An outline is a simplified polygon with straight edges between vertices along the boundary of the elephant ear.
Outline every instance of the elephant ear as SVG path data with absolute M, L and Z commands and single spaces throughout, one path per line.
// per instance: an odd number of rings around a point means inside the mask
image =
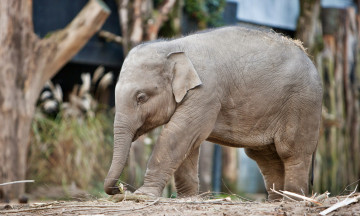
M 171 69 L 173 73 L 172 86 L 173 93 L 175 97 L 176 102 L 179 103 L 182 101 L 186 94 L 188 90 L 192 89 L 202 84 L 197 72 L 189 58 L 186 56 L 184 52 L 174 52 L 169 54 L 168 54 L 167 58 L 171 61 L 172 66 Z

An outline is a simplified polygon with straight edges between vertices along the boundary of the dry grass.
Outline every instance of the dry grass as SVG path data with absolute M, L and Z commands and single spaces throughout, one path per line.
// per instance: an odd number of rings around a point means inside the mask
M 309 206 L 307 202 L 302 201 L 296 202 L 289 202 L 285 201 L 277 202 L 265 202 L 261 203 L 255 202 L 245 202 L 237 200 L 233 200 L 228 198 L 222 199 L 205 199 L 200 197 L 196 197 L 180 199 L 156 198 L 147 200 L 131 201 L 127 200 L 116 203 L 108 201 L 103 199 L 84 202 L 58 202 L 36 203 L 28 205 L 8 205 L 0 208 L 0 214 L 13 215 L 53 215 L 57 214 L 64 215 L 154 215 L 217 215 L 221 216 L 226 215 L 317 215 L 325 209 L 347 198 L 343 196 L 326 198 L 321 206 Z M 336 210 L 328 215 L 358 215 L 360 212 L 360 203 L 353 203 Z M 353 194 L 353 196 L 359 196 L 359 194 Z
M 36 115 L 32 127 L 32 134 L 28 165 L 28 178 L 35 180 L 35 185 L 30 186 L 49 185 L 66 185 L 75 184 L 79 188 L 89 191 L 101 186 L 106 175 L 107 169 L 111 161 L 113 137 L 112 130 L 113 114 L 109 112 L 99 112 L 93 117 L 87 117 L 79 119 L 70 117 L 65 118 L 59 113 L 58 117 L 54 119 L 44 117 L 39 111 Z
M 69 101 L 64 102 L 62 88 L 58 85 L 54 85 L 49 80 L 44 91 L 40 96 L 38 105 L 32 126 L 31 142 L 29 148 L 29 152 L 27 172 L 27 178 L 35 180 L 35 184 L 27 185 L 29 191 L 37 190 L 37 195 L 55 198 L 70 198 L 77 193 L 88 194 L 84 191 L 89 191 L 103 193 L 103 181 L 107 173 L 111 160 L 113 145 L 113 121 L 114 111 L 110 110 L 105 106 L 108 95 L 109 87 L 113 80 L 113 76 L 111 72 L 105 73 L 105 67 L 99 66 L 94 72 L 92 77 L 89 72 L 81 74 L 82 84 L 76 84 L 69 96 Z

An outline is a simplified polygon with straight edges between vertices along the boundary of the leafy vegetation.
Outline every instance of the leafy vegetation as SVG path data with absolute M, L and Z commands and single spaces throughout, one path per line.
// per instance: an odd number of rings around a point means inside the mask
M 55 87 L 50 81 L 45 87 L 40 97 L 38 105 L 32 125 L 31 138 L 29 149 L 27 177 L 36 181 L 34 188 L 45 185 L 58 186 L 63 186 L 65 192 L 70 185 L 72 185 L 82 190 L 98 193 L 99 191 L 103 192 L 102 185 L 112 158 L 113 144 L 113 123 L 114 111 L 103 104 L 99 103 L 99 98 L 104 98 L 113 79 L 110 72 L 104 74 L 104 68 L 100 67 L 95 70 L 93 77 L 88 73 L 82 75 L 82 84 L 74 86 L 73 91 L 70 93 L 68 102 L 64 102 L 61 87 L 57 85 Z
M 217 27 L 223 25 L 222 14 L 224 10 L 226 4 L 226 0 L 201 0 L 197 1 L 189 0 L 185 0 L 185 4 L 184 7 L 185 11 L 189 16 L 197 21 L 200 29 L 203 29 L 207 27 Z
M 110 165 L 113 145 L 113 136 L 112 131 L 113 113 L 103 110 L 96 113 L 95 117 L 89 117 L 81 119 L 70 117 L 64 117 L 61 111 L 55 119 L 44 116 L 41 112 L 37 111 L 32 126 L 32 137 L 30 146 L 28 174 L 28 178 L 34 179 L 37 185 L 47 184 L 52 185 L 61 185 L 66 186 L 75 183 L 77 187 L 90 191 L 94 191 L 94 189 L 99 188 L 99 181 L 102 184 L 107 172 L 107 167 Z

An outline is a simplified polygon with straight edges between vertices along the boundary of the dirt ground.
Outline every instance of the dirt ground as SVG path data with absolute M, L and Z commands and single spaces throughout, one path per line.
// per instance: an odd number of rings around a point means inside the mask
M 329 197 L 323 201 L 321 206 L 312 206 L 307 202 L 303 201 L 295 202 L 289 202 L 285 201 L 272 203 L 268 202 L 263 202 L 235 201 L 227 199 L 206 199 L 202 198 L 172 199 L 159 198 L 145 201 L 123 201 L 115 203 L 111 201 L 104 200 L 82 201 L 57 201 L 27 204 L 0 204 L 0 215 L 131 215 L 195 215 L 219 215 L 221 216 L 232 215 L 318 215 L 322 211 L 336 203 L 345 199 L 347 196 Z M 341 208 L 327 215 L 360 215 L 360 201 Z M 352 197 L 360 197 L 360 192 L 351 196 Z

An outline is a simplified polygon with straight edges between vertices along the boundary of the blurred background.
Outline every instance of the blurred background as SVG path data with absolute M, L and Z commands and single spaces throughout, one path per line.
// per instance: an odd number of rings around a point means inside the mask
M 335 195 L 346 193 L 354 189 L 360 178 L 359 101 L 359 85 L 360 71 L 359 58 L 360 18 L 359 14 L 360 0 L 197 0 L 104 0 L 111 12 L 104 25 L 86 44 L 43 88 L 37 101 L 32 123 L 26 160 L 26 179 L 33 179 L 35 183 L 26 184 L 26 192 L 35 199 L 43 198 L 62 199 L 86 199 L 104 196 L 103 183 L 111 162 L 113 141 L 114 91 L 115 84 L 124 59 L 131 48 L 145 41 L 176 37 L 204 29 L 229 25 L 253 25 L 260 26 L 302 41 L 322 78 L 324 89 L 321 135 L 315 161 L 313 191 L 319 193 L 328 191 Z M 220 194 L 237 194 L 255 199 L 265 197 L 265 189 L 261 175 L 255 162 L 248 158 L 242 149 L 223 147 L 206 142 L 201 147 L 199 172 L 200 182 L 200 192 L 214 192 Z M 66 27 L 89 1 L 85 0 L 58 0 L 54 1 L 42 0 L 32 0 L 33 32 L 40 38 L 46 38 L 58 30 Z M 121 179 L 127 190 L 132 191 L 142 185 L 147 161 L 161 128 L 157 128 L 132 144 L 129 160 Z M 176 197 L 174 184 L 171 180 L 162 195 L 169 197 Z

